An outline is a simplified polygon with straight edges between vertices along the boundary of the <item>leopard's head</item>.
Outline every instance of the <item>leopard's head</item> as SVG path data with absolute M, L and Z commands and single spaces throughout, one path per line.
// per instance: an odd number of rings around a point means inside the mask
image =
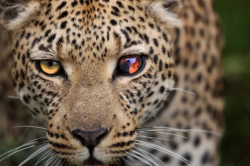
M 43 150 L 48 147 L 61 161 L 61 163 L 73 165 L 114 164 L 130 153 L 137 143 L 137 129 L 160 110 L 167 101 L 170 89 L 174 86 L 174 66 L 173 51 L 176 27 L 182 25 L 176 14 L 181 6 L 179 1 L 173 0 L 28 0 L 24 1 L 8 0 L 2 4 L 1 23 L 12 35 L 14 63 L 12 71 L 15 89 L 22 102 L 26 105 L 34 116 L 45 121 L 47 125 L 47 143 Z

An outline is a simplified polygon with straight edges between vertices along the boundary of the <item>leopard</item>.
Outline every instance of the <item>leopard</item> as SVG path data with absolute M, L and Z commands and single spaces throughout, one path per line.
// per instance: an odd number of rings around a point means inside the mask
M 212 0 L 2 0 L 1 5 L 1 11 L 0 24 L 9 35 L 6 39 L 11 40 L 11 54 L 1 54 L 8 59 L 13 60 L 11 72 L 14 89 L 18 98 L 25 106 L 34 118 L 45 123 L 45 136 L 22 146 L 23 149 L 39 145 L 39 149 L 22 162 L 20 166 L 26 164 L 29 160 L 38 155 L 42 155 L 35 165 L 88 166 L 164 165 L 171 166 L 219 166 L 220 158 L 219 152 L 223 129 L 224 88 L 222 62 L 221 57 L 224 41 L 219 18 Z M 5 64 L 1 70 L 1 75 L 7 69 Z

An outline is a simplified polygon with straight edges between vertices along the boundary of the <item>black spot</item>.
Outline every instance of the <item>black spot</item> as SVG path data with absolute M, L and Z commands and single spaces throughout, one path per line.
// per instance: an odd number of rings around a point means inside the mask
M 166 79 L 166 77 L 163 73 L 162 75 L 162 81 L 165 81 Z
M 163 32 L 163 37 L 166 42 L 168 42 L 168 38 L 166 34 L 164 33 Z
M 52 30 L 47 30 L 45 34 L 45 37 L 48 37 L 51 31 Z
M 141 22 L 145 22 L 145 19 L 143 17 L 139 17 L 139 19 Z
M 204 53 L 202 58 L 204 63 L 205 62 L 206 62 L 207 59 L 207 55 L 208 54 Z
M 30 34 L 32 33 L 27 33 L 26 36 L 27 41 L 30 37 L 32 35 Z
M 69 12 L 66 11 L 62 12 L 58 18 L 59 19 L 61 19 L 67 17 L 68 13 Z
M 159 90 L 161 94 L 163 94 L 165 90 L 165 87 L 163 86 L 161 86 Z
M 25 65 L 25 55 L 23 53 L 22 60 L 22 64 Z
M 111 21 L 110 19 L 110 23 L 114 26 L 117 25 L 117 21 L 113 19 Z
M 162 156 L 160 160 L 164 163 L 166 163 L 170 161 L 171 159 L 169 155 L 164 155 L 163 158 Z
M 208 152 L 206 152 L 202 155 L 201 162 L 203 165 L 209 163 L 210 159 L 210 156 Z
M 151 97 L 154 93 L 155 92 L 150 92 L 147 96 L 147 98 Z
M 127 42 L 126 40 L 127 43 L 131 41 L 130 37 L 129 36 L 129 35 L 125 30 L 121 29 L 121 32 L 125 35 Z
M 56 34 L 51 35 L 48 39 L 47 42 L 51 43 L 55 38 L 56 36 Z
M 129 134 L 126 132 L 124 132 L 123 135 L 125 137 Z
M 178 144 L 172 140 L 170 141 L 169 142 L 169 146 L 174 150 L 176 150 L 178 148 Z
M 135 8 L 129 5 L 128 4 L 128 9 L 134 12 L 135 10 Z
M 204 37 L 205 34 L 203 29 L 200 29 L 200 36 L 203 37 Z
M 201 108 L 198 108 L 195 112 L 194 116 L 197 117 L 201 114 Z
M 161 73 L 162 69 L 162 60 L 160 60 L 159 63 L 159 70 Z
M 154 52 L 154 50 L 151 46 L 150 49 L 149 54 L 153 54 Z
M 153 39 L 155 46 L 158 47 L 159 46 L 158 41 L 157 39 Z
M 172 75 L 171 71 L 168 72 L 168 77 L 170 78 Z
M 188 163 L 191 163 L 191 159 L 192 161 L 191 156 L 189 153 L 187 153 L 182 156 L 188 161 Z M 186 162 L 182 161 L 180 161 L 180 166 L 186 166 L 187 164 Z
M 67 21 L 65 21 L 61 23 L 61 29 L 62 29 L 66 28 L 67 24 Z
M 157 64 L 158 60 L 158 56 L 156 54 L 154 57 L 154 63 Z
M 198 65 L 198 63 L 199 62 L 195 61 L 192 66 L 192 69 L 196 69 Z
M 121 8 L 123 8 L 123 4 L 119 1 L 117 1 L 116 4 Z
M 149 37 L 145 34 L 144 33 L 144 38 L 147 44 L 149 44 Z
M 189 63 L 188 59 L 186 59 L 182 62 L 185 64 L 183 64 L 185 68 L 188 67 L 188 63 Z
M 112 10 L 113 8 L 114 12 L 118 13 L 119 11 L 119 9 L 117 7 L 113 6 L 112 5 Z
M 168 69 L 169 67 L 169 66 L 166 62 L 165 64 L 165 68 Z
M 196 82 L 201 82 L 202 78 L 202 74 L 200 72 L 197 76 L 196 80 L 198 81 Z
M 56 133 L 55 136 L 58 140 L 59 137 L 59 134 Z
M 148 25 L 153 29 L 154 28 L 154 24 L 150 23 Z
M 184 104 L 185 103 L 187 102 L 187 99 L 184 95 L 181 100 Z
M 71 3 L 72 7 L 76 7 L 74 6 L 78 5 L 78 2 L 75 0 L 75 1 Z
M 24 96 L 23 99 L 25 103 L 29 104 L 29 100 L 28 97 Z
M 68 2 L 64 1 L 57 7 L 56 11 L 61 10 L 67 3 Z
M 197 147 L 199 146 L 200 142 L 201 141 L 199 136 L 196 136 L 194 140 L 194 146 Z
M 191 52 L 193 48 L 192 49 L 192 44 L 189 42 L 187 42 L 186 45 L 187 49 Z
M 162 46 L 162 53 L 165 54 L 166 52 L 166 50 L 164 46 Z

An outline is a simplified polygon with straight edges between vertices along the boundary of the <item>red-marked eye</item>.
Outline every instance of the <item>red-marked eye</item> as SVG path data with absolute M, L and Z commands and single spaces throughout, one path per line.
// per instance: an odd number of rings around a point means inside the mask
M 127 75 L 131 75 L 135 74 L 140 71 L 141 71 L 144 61 L 143 63 L 143 58 L 139 56 L 135 55 L 128 55 L 130 56 L 125 56 L 120 59 L 119 63 L 119 67 L 122 73 L 122 74 Z

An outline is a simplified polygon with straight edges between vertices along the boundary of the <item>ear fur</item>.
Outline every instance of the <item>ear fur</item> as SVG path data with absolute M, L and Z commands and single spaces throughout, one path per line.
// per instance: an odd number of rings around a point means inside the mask
M 34 2 L 29 0 L 0 0 L 0 24 L 8 30 L 10 30 L 10 31 L 18 28 L 23 25 L 26 20 L 31 16 L 36 9 L 37 7 L 37 3 Z
M 182 21 L 179 18 L 179 14 L 182 8 L 182 4 L 181 0 L 152 0 L 150 4 L 149 5 L 149 9 L 151 13 L 155 15 L 155 17 L 159 18 L 161 21 L 166 22 L 168 26 L 173 27 L 179 27 L 182 25 Z

